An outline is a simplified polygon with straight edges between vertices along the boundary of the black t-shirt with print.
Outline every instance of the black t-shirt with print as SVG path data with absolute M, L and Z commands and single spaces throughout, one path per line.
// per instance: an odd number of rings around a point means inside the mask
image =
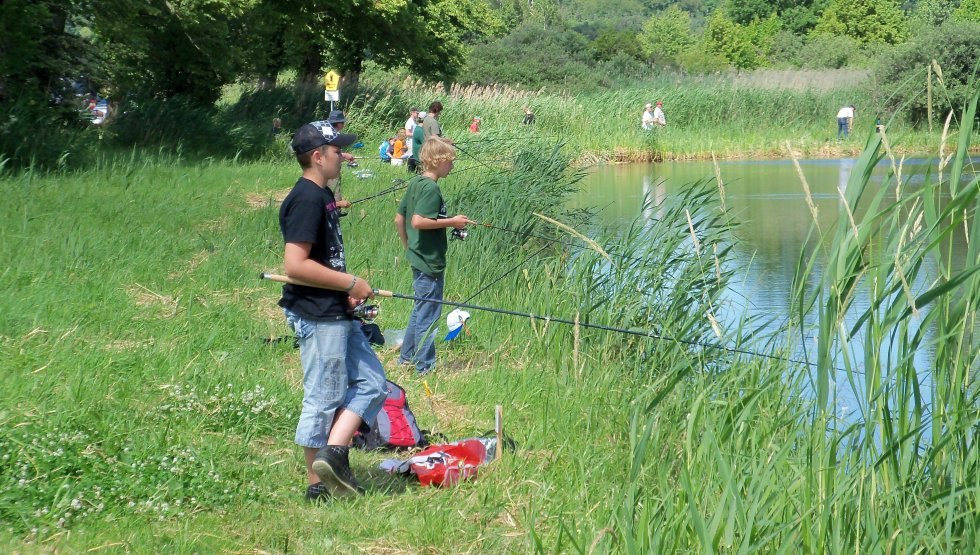
M 346 272 L 343 241 L 335 198 L 329 189 L 320 187 L 310 180 L 301 177 L 282 203 L 279 214 L 279 224 L 285 243 L 311 243 L 310 259 L 336 271 Z M 348 308 L 348 294 L 342 291 L 287 284 L 285 284 L 279 305 L 311 320 L 328 320 L 349 319 Z

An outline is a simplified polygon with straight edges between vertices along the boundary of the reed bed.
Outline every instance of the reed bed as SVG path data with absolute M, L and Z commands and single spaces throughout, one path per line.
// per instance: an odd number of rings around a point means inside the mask
M 726 211 L 717 183 L 696 183 L 658 205 L 649 199 L 634 225 L 602 234 L 589 230 L 589 214 L 564 208 L 581 175 L 571 163 L 582 152 L 541 136 L 554 112 L 536 106 L 540 122 L 522 146 L 472 148 L 443 186 L 450 210 L 499 228 L 473 227 L 470 239 L 450 245 L 446 298 L 480 304 L 654 333 L 656 339 L 476 312 L 466 335 L 439 346 L 439 368 L 425 382 L 395 365 L 392 351 L 380 352 L 393 379 L 406 387 L 421 425 L 459 439 L 492 428 L 494 404 L 505 405 L 505 427 L 519 448 L 452 490 L 424 489 L 375 469 L 383 454 L 356 453 L 352 463 L 370 491 L 355 501 L 312 508 L 301 501 L 303 457 L 291 440 L 301 396 L 299 358 L 286 342 L 263 342 L 287 333 L 277 308 L 278 288 L 252 276 L 281 268 L 276 196 L 300 174 L 293 161 L 190 160 L 166 153 L 105 158 L 86 170 L 48 174 L 36 169 L 0 179 L 0 251 L 6 264 L 0 274 L 0 348 L 5 392 L 0 402 L 0 546 L 9 551 L 332 552 L 640 553 L 663 552 L 976 552 L 979 526 L 976 304 L 980 298 L 978 181 L 957 185 L 975 134 L 966 124 L 955 137 L 955 154 L 917 190 L 896 197 L 894 186 L 869 199 L 866 170 L 883 154 L 882 137 L 871 134 L 845 194 L 837 227 L 814 230 L 815 245 L 799 258 L 801 279 L 818 262 L 829 268 L 817 294 L 799 293 L 797 315 L 773 337 L 760 335 L 761 323 L 726 315 L 719 297 L 738 270 L 727 259 L 737 218 Z M 412 281 L 392 225 L 398 193 L 356 205 L 343 224 L 350 268 L 378 287 L 409 293 Z M 359 179 L 345 168 L 344 195 L 355 200 L 386 188 L 403 170 L 378 164 L 372 178 Z M 790 362 L 800 321 L 819 321 L 815 367 Z M 841 386 L 861 392 L 861 421 L 848 425 L 837 418 L 833 399 Z M 410 307 L 406 301 L 384 299 L 380 323 L 385 330 L 404 327 Z M 874 299 L 859 326 L 842 330 L 840 317 L 856 294 Z M 966 265 L 949 264 L 948 236 L 969 234 Z M 378 98 L 351 107 L 352 113 L 380 104 L 395 118 L 405 99 Z M 581 100 L 557 98 L 542 106 L 589 114 Z M 931 368 L 916 368 L 910 355 L 932 345 L 937 352 Z M 923 256 L 945 260 L 939 277 L 919 275 Z M 449 105 L 446 124 L 455 122 L 464 105 Z M 949 188 L 952 201 L 936 203 L 936 191 Z M 894 185 L 909 191 L 896 165 Z M 590 123 L 615 127 L 596 113 Z M 960 119 L 970 123 L 978 101 Z M 595 246 L 574 238 L 586 232 Z

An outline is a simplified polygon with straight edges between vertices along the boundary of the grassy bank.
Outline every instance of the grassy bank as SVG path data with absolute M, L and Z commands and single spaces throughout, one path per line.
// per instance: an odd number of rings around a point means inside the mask
M 787 158 L 786 141 L 803 157 L 856 157 L 878 116 L 886 125 L 896 153 L 934 153 L 946 114 L 963 107 L 943 105 L 937 92 L 936 123 L 932 132 L 908 126 L 900 113 L 894 117 L 879 110 L 889 92 L 876 90 L 870 76 L 847 72 L 797 72 L 762 72 L 705 76 L 661 75 L 636 88 L 589 94 L 566 94 L 545 90 L 530 92 L 498 87 L 426 87 L 409 79 L 377 74 L 365 79 L 369 94 L 358 98 L 351 108 L 352 120 L 373 135 L 400 126 L 407 105 L 423 106 L 438 98 L 446 107 L 440 121 L 448 135 L 465 142 L 473 139 L 467 128 L 473 115 L 483 118 L 482 137 L 491 142 L 502 137 L 547 136 L 565 140 L 577 163 L 659 161 L 720 158 Z M 640 117 L 645 103 L 663 99 L 668 127 L 649 134 L 640 128 Z M 857 105 L 856 130 L 849 140 L 837 141 L 836 113 L 845 104 Z M 536 115 L 536 125 L 530 128 L 520 125 L 525 104 L 531 106 Z M 488 148 L 507 148 L 507 144 L 495 143 Z M 975 135 L 971 144 L 980 144 L 980 136 Z
M 815 372 L 780 359 L 733 355 L 709 345 L 751 347 L 752 322 L 735 329 L 714 329 L 712 314 L 729 278 L 730 226 L 737 225 L 714 184 L 693 184 L 658 210 L 659 217 L 596 239 L 609 258 L 559 232 L 532 214 L 539 212 L 576 226 L 585 215 L 566 212 L 563 200 L 576 183 L 567 155 L 542 140 L 511 156 L 507 172 L 491 172 L 478 164 L 445 180 L 449 209 L 511 231 L 476 227 L 467 242 L 452 242 L 446 298 L 462 301 L 504 275 L 470 302 L 612 326 L 656 330 L 660 340 L 475 312 L 468 336 L 439 348 L 440 367 L 427 381 L 434 394 L 382 352 L 390 376 L 406 387 L 421 425 L 458 439 L 492 428 L 494 404 L 505 406 L 505 426 L 519 448 L 469 482 L 449 490 L 424 489 L 375 469 L 383 455 L 356 453 L 352 463 L 370 491 L 360 499 L 313 508 L 301 502 L 303 462 L 291 439 L 301 396 L 299 357 L 288 345 L 261 341 L 287 332 L 277 307 L 278 288 L 253 276 L 282 264 L 276 202 L 299 174 L 293 162 L 188 162 L 163 155 L 108 161 L 99 167 L 59 176 L 29 172 L 0 180 L 0 253 L 5 263 L 0 275 L 0 353 L 5 381 L 0 416 L 0 543 L 7 551 L 354 553 L 558 552 L 603 553 L 804 551 L 809 552 L 975 552 L 980 542 L 976 318 L 980 292 L 976 179 L 940 207 L 929 201 L 942 185 L 933 182 L 899 203 L 888 186 L 866 220 L 851 224 L 844 211 L 830 247 L 811 249 L 800 265 L 837 261 L 816 298 L 800 298 L 801 311 L 821 313 Z M 412 282 L 391 224 L 398 194 L 357 205 L 343 222 L 350 267 L 376 286 L 408 293 Z M 864 361 L 868 369 L 846 374 L 866 385 L 861 426 L 842 427 L 828 410 L 834 366 L 854 367 L 836 318 L 867 274 L 879 284 L 859 334 L 873 354 L 901 333 L 898 368 L 883 360 Z M 922 257 L 943 255 L 946 236 L 970 233 L 967 267 L 950 268 L 927 290 L 903 294 L 902 282 L 913 283 Z M 345 168 L 345 196 L 356 199 L 388 187 L 398 168 L 379 167 L 371 179 L 357 179 Z M 881 147 L 873 135 L 848 187 L 847 208 L 856 206 Z M 402 300 L 381 300 L 383 329 L 404 328 L 410 307 Z M 910 368 L 911 352 L 932 342 L 942 348 L 931 369 Z M 921 311 L 937 329 L 936 339 L 918 333 L 910 318 Z M 916 374 L 927 370 L 944 386 L 920 392 Z M 960 169 L 972 134 L 966 133 L 948 171 Z M 778 335 L 790 342 L 800 334 L 791 324 Z
M 871 76 L 858 72 L 769 72 L 729 73 L 705 76 L 662 74 L 632 88 L 578 95 L 552 90 L 525 91 L 503 87 L 430 87 L 403 75 L 367 71 L 358 90 L 343 91 L 343 102 L 337 105 L 347 111 L 349 129 L 364 138 L 363 155 L 375 159 L 377 144 L 403 126 L 409 106 L 427 107 L 435 99 L 446 105 L 441 121 L 446 134 L 491 161 L 527 145 L 531 136 L 563 141 L 575 165 L 720 158 L 787 158 L 787 140 L 801 157 L 855 157 L 861 152 L 864 138 L 880 115 L 896 154 L 935 154 L 948 112 L 959 113 L 961 106 L 949 106 L 937 84 L 933 129 L 911 127 L 902 115 L 879 111 L 893 92 L 878 90 Z M 255 90 L 244 84 L 230 86 L 215 107 L 201 107 L 179 98 L 121 106 L 120 113 L 102 128 L 80 129 L 62 146 L 29 140 L 17 141 L 10 160 L 0 159 L 0 165 L 13 169 L 35 165 L 64 168 L 87 168 L 108 152 L 150 151 L 174 154 L 192 160 L 222 157 L 244 160 L 283 160 L 290 131 L 313 118 L 325 118 L 330 109 L 319 88 L 299 87 L 286 76 L 278 88 Z M 644 103 L 663 99 L 669 126 L 651 133 L 642 131 L 639 124 Z M 837 141 L 836 112 L 845 104 L 857 105 L 856 129 L 848 140 Z M 537 117 L 535 126 L 522 126 L 523 106 L 531 106 Z M 483 118 L 482 132 L 476 137 L 467 130 L 473 116 Z M 275 137 L 271 132 L 272 117 L 281 117 L 284 133 Z M 974 132 L 970 147 L 975 153 L 980 136 Z M 954 116 L 950 127 L 954 133 L 962 123 Z

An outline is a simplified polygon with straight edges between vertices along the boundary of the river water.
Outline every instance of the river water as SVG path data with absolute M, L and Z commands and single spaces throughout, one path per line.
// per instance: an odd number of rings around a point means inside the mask
M 738 222 L 734 260 L 737 278 L 733 280 L 728 302 L 734 309 L 724 318 L 733 324 L 743 309 L 752 315 L 789 317 L 792 305 L 792 283 L 801 252 L 813 221 L 798 174 L 790 160 L 718 162 L 729 209 Z M 657 204 L 695 181 L 715 177 L 715 169 L 711 161 L 595 167 L 583 181 L 581 191 L 570 201 L 573 207 L 600 208 L 594 223 L 598 227 L 611 228 L 632 222 L 637 217 L 657 217 L 642 213 L 644 197 L 649 196 Z M 845 191 L 855 159 L 800 160 L 818 212 L 822 230 L 833 230 L 841 204 L 840 191 Z M 910 177 L 907 188 L 911 189 L 922 182 L 926 166 L 935 162 L 923 159 L 905 161 L 902 174 Z M 852 412 L 863 392 L 837 387 L 838 409 L 845 414 Z M 927 258 L 924 264 L 926 278 L 911 286 L 921 294 L 936 273 L 935 261 Z M 915 355 L 916 369 L 931 368 L 932 352 L 924 351 Z M 886 160 L 876 168 L 872 183 L 880 187 L 890 167 Z M 812 361 L 815 317 L 803 327 Z M 964 236 L 959 233 L 954 240 L 954 257 L 965 258 L 966 246 Z M 819 265 L 809 280 L 811 287 L 818 283 L 823 267 Z M 857 299 L 853 316 L 868 306 L 866 299 Z M 837 385 L 847 384 L 847 375 L 836 376 Z M 921 385 L 928 391 L 931 384 L 926 374 Z M 803 358 L 801 346 L 794 357 Z M 779 326 L 779 321 L 771 325 L 774 333 Z M 860 353 L 855 353 L 855 360 L 861 361 Z

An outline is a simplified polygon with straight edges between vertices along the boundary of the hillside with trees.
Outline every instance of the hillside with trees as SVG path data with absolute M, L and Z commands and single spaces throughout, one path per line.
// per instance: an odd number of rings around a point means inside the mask
M 365 72 L 395 72 L 423 83 L 501 85 L 529 91 L 546 90 L 574 94 L 640 86 L 656 76 L 701 74 L 762 69 L 860 69 L 874 75 L 878 88 L 890 91 L 888 109 L 912 105 L 912 122 L 921 121 L 922 95 L 928 66 L 941 70 L 946 102 L 958 106 L 980 55 L 980 0 L 615 0 L 335 0 L 328 6 L 315 1 L 236 0 L 192 1 L 182 0 L 13 0 L 0 3 L 0 159 L 6 167 L 57 160 L 91 142 L 91 121 L 80 108 L 91 96 L 109 100 L 110 114 L 99 130 L 99 140 L 129 145 L 149 123 L 163 123 L 175 118 L 212 119 L 223 92 L 232 86 L 248 89 L 252 96 L 275 95 L 280 106 L 292 98 L 297 110 L 305 104 L 292 97 L 312 98 L 326 68 L 342 72 L 344 90 L 355 94 Z M 252 117 L 241 105 L 197 137 L 186 137 L 182 145 L 228 143 L 232 153 L 253 151 L 255 131 L 244 129 L 234 117 Z M 38 123 L 54 132 L 35 134 Z

